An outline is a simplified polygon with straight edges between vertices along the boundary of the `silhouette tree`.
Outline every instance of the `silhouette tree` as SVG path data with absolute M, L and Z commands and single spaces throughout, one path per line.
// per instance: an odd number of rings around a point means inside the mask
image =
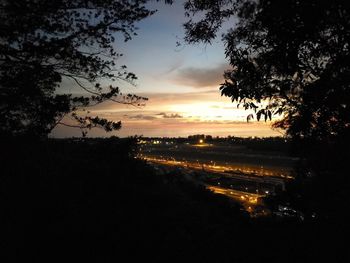
M 186 30 L 185 40 L 189 43 L 196 43 L 200 42 L 211 43 L 222 29 L 229 28 L 222 36 L 225 46 L 225 53 L 232 67 L 224 73 L 225 81 L 220 87 L 222 95 L 227 96 L 246 109 L 255 109 L 257 118 L 271 119 L 273 115 L 282 115 L 282 120 L 276 122 L 274 126 L 286 129 L 287 133 L 295 138 L 310 138 L 314 140 L 331 140 L 338 137 L 349 137 L 350 125 L 350 109 L 349 105 L 350 97 L 350 67 L 348 62 L 350 57 L 349 39 L 350 25 L 350 5 L 348 1 L 344 0 L 327 1 L 323 0 L 289 0 L 285 1 L 271 0 L 235 0 L 213 1 L 190 0 L 185 3 L 186 14 L 190 19 L 184 26 Z
M 0 0 L 0 134 L 5 135 L 20 135 L 45 136 L 55 127 L 59 124 L 81 128 L 84 136 L 89 128 L 100 127 L 108 131 L 119 129 L 121 124 L 84 113 L 85 108 L 108 100 L 118 103 L 140 106 L 148 99 L 132 94 L 122 94 L 119 87 L 110 85 L 105 87 L 100 83 L 108 81 L 125 81 L 132 84 L 137 77 L 123 65 L 117 66 L 116 62 L 122 55 L 115 50 L 114 42 L 116 37 L 120 37 L 127 41 L 135 35 L 135 23 L 155 13 L 145 7 L 146 0 L 106 0 L 102 1 L 96 0 L 61 0 L 57 1 L 41 0 Z M 78 95 L 69 94 L 62 89 L 62 82 L 69 79 L 75 83 L 75 87 L 82 88 Z
M 288 191 L 282 196 L 275 197 L 279 203 L 285 201 L 310 215 L 314 212 L 323 219 L 347 222 L 349 218 L 340 213 L 349 202 L 348 190 L 350 185 L 347 165 L 349 161 L 348 148 L 350 144 L 350 63 L 350 42 L 350 1 L 342 0 L 327 1 L 323 0 L 287 0 L 283 1 L 273 0 L 234 0 L 212 1 L 190 0 L 185 3 L 186 14 L 190 19 L 184 26 L 186 30 L 185 40 L 189 43 L 211 43 L 222 30 L 226 29 L 222 36 L 225 46 L 225 53 L 232 67 L 224 73 L 225 81 L 220 87 L 221 94 L 230 98 L 246 109 L 254 109 L 257 114 L 248 116 L 248 122 L 252 117 L 268 119 L 272 119 L 273 115 L 282 115 L 280 120 L 275 122 L 273 126 L 285 129 L 287 134 L 293 138 L 294 147 L 301 155 L 301 162 L 296 179 L 287 187 Z

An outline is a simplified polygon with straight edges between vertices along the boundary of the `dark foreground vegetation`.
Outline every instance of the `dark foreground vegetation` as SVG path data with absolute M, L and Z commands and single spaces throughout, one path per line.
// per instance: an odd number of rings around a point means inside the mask
M 133 157 L 136 151 L 134 139 L 108 139 L 83 140 L 11 141 L 2 142 L 1 153 L 0 201 L 1 205 L 1 262 L 62 262 L 68 260 L 102 262 L 133 262 L 137 259 L 152 262 L 254 262 L 317 262 L 324 260 L 330 262 L 347 262 L 346 244 L 342 239 L 346 234 L 346 225 L 327 222 L 320 220 L 299 222 L 291 220 L 277 221 L 273 219 L 251 219 L 235 204 L 224 198 L 192 184 L 176 174 L 159 176 L 145 163 Z
M 268 201 L 273 206 L 284 202 L 304 211 L 316 212 L 314 219 L 301 222 L 248 219 L 240 207 L 187 182 L 179 175 L 158 176 L 147 164 L 133 158 L 135 152 L 132 143 L 126 140 L 45 140 L 57 125 L 80 128 L 84 137 L 91 128 L 99 127 L 108 132 L 121 128 L 121 123 L 88 114 L 86 108 L 108 101 L 141 107 L 147 99 L 133 94 L 123 94 L 116 84 L 120 80 L 133 85 L 137 77 L 117 60 L 122 56 L 114 47 L 115 37 L 128 42 L 135 34 L 135 24 L 153 14 L 145 5 L 148 1 L 91 0 L 87 1 L 5 0 L 0 2 L 0 124 L 1 152 L 0 182 L 1 232 L 1 262 L 52 262 L 57 261 L 132 262 L 136 259 L 153 262 L 308 262 L 349 262 L 345 238 L 348 234 L 349 179 L 348 172 L 350 136 L 350 74 L 349 57 L 350 8 L 348 1 L 294 0 L 285 1 L 269 0 L 184 1 L 185 16 L 190 20 L 184 25 L 186 43 L 211 43 L 222 29 L 228 29 L 223 35 L 225 53 L 231 67 L 224 74 L 225 82 L 220 86 L 221 93 L 242 107 L 257 112 L 247 116 L 247 121 L 254 119 L 267 121 L 277 114 L 283 117 L 273 125 L 283 129 L 297 147 L 302 161 L 297 178 L 284 194 Z M 71 94 L 66 90 L 64 83 L 68 80 L 76 84 Z M 32 138 L 20 141 L 21 137 Z M 157 2 L 173 3 L 166 0 Z M 107 87 L 100 83 L 110 83 Z

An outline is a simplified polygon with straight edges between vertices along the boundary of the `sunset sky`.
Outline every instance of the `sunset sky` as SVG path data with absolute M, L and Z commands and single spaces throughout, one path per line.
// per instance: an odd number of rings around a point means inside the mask
M 127 65 L 129 70 L 139 76 L 135 86 L 131 86 L 124 83 L 106 83 L 120 86 L 124 93 L 132 93 L 150 98 L 146 105 L 140 108 L 108 102 L 90 109 L 91 114 L 117 121 L 121 120 L 123 126 L 121 130 L 106 134 L 103 130 L 95 129 L 90 132 L 89 136 L 107 136 L 114 135 L 123 137 L 135 135 L 169 137 L 187 136 L 193 134 L 210 134 L 214 136 L 278 136 L 282 134 L 270 128 L 272 122 L 246 122 L 246 117 L 250 112 L 236 107 L 229 98 L 220 96 L 219 85 L 223 80 L 223 71 L 229 67 L 224 54 L 224 47 L 219 38 L 211 45 L 184 45 L 177 47 L 175 42 L 180 41 L 184 34 L 182 24 L 186 21 L 181 1 L 173 5 L 169 7 L 159 3 L 153 3 L 150 8 L 159 9 L 157 13 L 139 23 L 138 35 L 125 44 L 121 39 L 116 41 L 116 49 L 125 55 L 116 62 L 120 65 Z M 52 135 L 56 137 L 68 137 L 81 135 L 79 130 L 60 126 L 54 130 Z M 65 81 L 62 85 L 62 89 L 74 94 L 78 90 L 71 82 Z

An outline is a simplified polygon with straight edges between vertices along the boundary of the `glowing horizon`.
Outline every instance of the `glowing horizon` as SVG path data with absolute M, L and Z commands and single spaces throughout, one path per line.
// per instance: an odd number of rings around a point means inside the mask
M 256 136 L 281 136 L 281 131 L 275 131 L 270 128 L 271 122 L 246 122 L 246 117 L 251 112 L 239 109 L 226 97 L 221 97 L 219 87 L 223 80 L 223 72 L 230 67 L 225 59 L 224 46 L 219 40 L 208 46 L 191 46 L 185 45 L 181 48 L 176 47 L 176 43 L 183 34 L 182 24 L 185 20 L 183 8 L 180 1 L 171 6 L 166 6 L 154 3 L 154 9 L 160 9 L 155 15 L 139 23 L 138 36 L 126 43 L 116 43 L 116 49 L 126 54 L 118 61 L 119 65 L 127 65 L 130 71 L 134 72 L 139 78 L 135 87 L 126 85 L 122 83 L 103 83 L 106 85 L 113 84 L 121 87 L 123 93 L 132 93 L 150 98 L 145 107 L 139 108 L 108 102 L 89 109 L 91 115 L 103 117 L 115 121 L 122 120 L 122 129 L 112 133 L 105 133 L 104 131 L 95 129 L 89 132 L 89 136 L 109 136 L 114 135 L 122 137 L 137 135 L 152 137 L 171 137 L 186 136 L 194 134 L 209 134 L 215 136 L 239 136 L 243 137 Z M 80 135 L 80 130 L 60 126 L 53 130 L 52 137 L 71 137 Z M 70 92 L 75 91 L 74 84 L 67 81 L 62 86 L 63 91 Z

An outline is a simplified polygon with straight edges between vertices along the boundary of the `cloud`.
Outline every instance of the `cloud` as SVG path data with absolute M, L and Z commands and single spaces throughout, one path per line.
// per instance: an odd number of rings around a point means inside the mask
M 155 113 L 159 112 L 168 111 L 167 106 L 174 104 L 191 104 L 197 101 L 199 102 L 208 101 L 221 102 L 222 100 L 219 89 L 215 87 L 215 90 L 200 90 L 192 92 L 181 92 L 177 93 L 171 92 L 155 92 L 139 93 L 136 95 L 149 98 L 149 99 L 146 103 L 146 107 L 141 108 L 143 113 L 151 108 Z M 97 105 L 90 109 L 91 113 L 99 114 L 109 112 L 116 113 L 114 112 L 129 111 L 135 112 L 135 107 L 127 105 L 121 104 L 116 103 L 111 101 L 107 101 Z M 155 105 L 156 107 L 163 106 L 167 107 L 163 109 L 154 109 Z M 226 101 L 230 101 L 228 98 Z
M 179 58 L 175 60 L 165 72 L 163 72 L 163 75 L 167 75 L 179 69 L 184 63 L 184 58 Z
M 234 105 L 232 102 L 232 106 L 223 106 L 215 105 L 211 105 L 210 108 L 215 109 L 226 109 L 230 110 L 235 109 Z
M 148 115 L 138 114 L 136 115 L 128 116 L 128 119 L 143 120 L 153 120 L 158 119 L 154 116 Z
M 196 68 L 190 67 L 177 70 L 177 74 L 174 79 L 174 82 L 179 85 L 186 86 L 190 86 L 196 88 L 203 88 L 215 86 L 219 86 L 223 82 L 224 78 L 223 77 L 224 71 L 230 67 L 226 64 L 220 64 L 215 67 L 209 68 Z
M 158 114 L 157 115 L 164 117 L 162 118 L 171 119 L 183 118 L 183 116 L 177 113 L 175 113 L 167 114 L 163 112 Z
M 144 114 L 140 114 L 132 115 L 124 114 L 123 117 L 130 120 L 148 120 L 150 121 L 157 120 L 161 119 L 159 117 L 162 119 L 180 119 L 184 117 L 178 113 L 168 113 L 162 112 L 157 114 L 156 113 Z

